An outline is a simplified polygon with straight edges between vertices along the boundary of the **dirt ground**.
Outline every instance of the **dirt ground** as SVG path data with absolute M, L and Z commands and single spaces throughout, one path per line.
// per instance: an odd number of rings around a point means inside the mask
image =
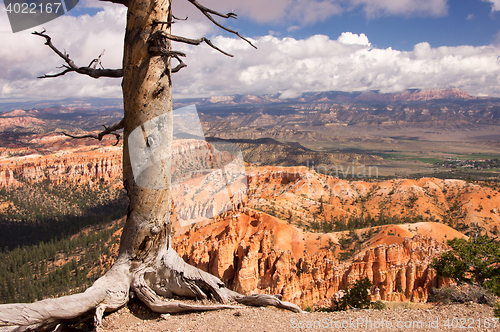
M 142 331 L 146 332 L 193 331 L 269 332 L 288 331 L 438 331 L 500 331 L 500 324 L 493 314 L 493 308 L 485 305 L 472 304 L 440 305 L 423 307 L 418 309 L 408 309 L 403 306 L 395 309 L 375 310 L 353 310 L 342 312 L 319 312 L 298 314 L 269 307 L 263 308 L 243 307 L 229 310 L 173 315 L 154 313 L 138 302 L 132 302 L 127 306 L 105 317 L 102 332 L 121 331 Z

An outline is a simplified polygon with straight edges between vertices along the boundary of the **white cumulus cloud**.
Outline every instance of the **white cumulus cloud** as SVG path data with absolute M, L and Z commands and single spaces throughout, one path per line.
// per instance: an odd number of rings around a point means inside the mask
M 339 42 L 346 45 L 357 45 L 370 46 L 370 43 L 367 36 L 363 33 L 362 32 L 359 36 L 358 34 L 354 34 L 351 32 L 343 32 L 340 37 L 336 40 Z
M 374 48 L 369 45 L 368 38 L 362 39 L 363 43 L 344 43 L 342 39 L 358 41 L 363 37 L 345 33 L 343 38 L 332 40 L 322 35 L 317 35 L 301 40 L 268 36 L 261 37 L 254 41 L 258 49 L 253 49 L 243 42 L 232 38 L 219 37 L 214 40 L 220 47 L 234 54 L 236 58 L 227 58 L 207 48 L 197 48 L 185 49 L 188 53 L 187 62 L 189 66 L 174 76 L 174 91 L 178 97 L 236 94 L 258 94 L 286 92 L 285 96 L 308 91 L 319 91 L 340 90 L 344 91 L 377 90 L 384 92 L 394 92 L 409 88 L 459 88 L 475 95 L 500 96 L 500 46 L 486 46 L 478 47 L 466 46 L 433 48 L 427 43 L 416 44 L 412 51 L 400 51 L 390 48 L 384 49 Z

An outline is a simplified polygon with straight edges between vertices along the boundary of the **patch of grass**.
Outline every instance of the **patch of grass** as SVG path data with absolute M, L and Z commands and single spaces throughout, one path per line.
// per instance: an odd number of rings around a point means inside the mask
M 372 153 L 370 154 L 375 155 L 381 157 L 385 159 L 405 159 L 410 156 L 405 154 L 397 153 L 378 152 L 376 153 Z
M 410 160 L 417 160 L 423 163 L 430 164 L 434 164 L 443 161 L 443 159 L 442 158 L 424 157 L 417 157 Z
M 460 155 L 456 156 L 457 159 L 461 159 L 465 160 L 470 159 L 468 160 L 485 159 L 500 159 L 500 155 L 488 154 L 462 154 L 464 155 Z

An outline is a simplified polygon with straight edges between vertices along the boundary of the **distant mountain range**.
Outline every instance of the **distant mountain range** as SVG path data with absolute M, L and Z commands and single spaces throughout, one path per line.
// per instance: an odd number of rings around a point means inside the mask
M 267 95 L 245 95 L 215 96 L 207 98 L 192 98 L 176 99 L 174 95 L 174 105 L 178 107 L 183 105 L 196 104 L 200 106 L 229 105 L 283 103 L 300 103 L 323 102 L 354 103 L 378 102 L 387 103 L 398 103 L 420 102 L 434 100 L 447 100 L 464 101 L 468 100 L 483 101 L 487 101 L 495 103 L 500 103 L 500 98 L 471 96 L 466 92 L 461 91 L 458 89 L 410 89 L 399 92 L 393 93 L 383 93 L 372 90 L 352 92 L 333 91 L 323 92 L 311 92 L 303 93 L 300 97 L 283 99 L 279 94 Z M 0 112 L 6 112 L 18 109 L 26 110 L 36 108 L 44 108 L 61 107 L 73 109 L 83 109 L 99 111 L 118 109 L 123 109 L 123 102 L 121 98 L 68 98 L 60 100 L 56 100 L 17 102 L 0 102 Z
M 433 100 L 490 100 L 494 99 L 500 103 L 500 98 L 478 97 L 474 97 L 458 89 L 411 89 L 395 93 L 382 93 L 373 90 L 354 92 L 331 91 L 327 92 L 313 92 L 303 93 L 300 97 L 283 99 L 279 94 L 271 95 L 247 95 L 217 96 L 209 98 L 185 99 L 176 102 L 180 105 L 195 103 L 201 106 L 208 106 L 216 104 L 238 105 L 245 104 L 253 104 L 251 105 L 274 103 L 281 103 L 285 102 L 292 103 L 329 102 L 348 103 L 364 103 L 369 102 L 398 103 L 419 102 Z
M 299 98 L 281 99 L 279 95 L 240 95 L 205 98 L 181 99 L 174 102 L 174 108 L 196 103 L 202 121 L 209 123 L 207 130 L 215 128 L 213 124 L 221 121 L 238 126 L 251 126 L 265 127 L 269 125 L 292 126 L 316 125 L 326 126 L 334 124 L 348 125 L 359 124 L 395 124 L 418 122 L 430 123 L 489 124 L 500 124 L 500 98 L 474 97 L 457 89 L 448 90 L 442 89 L 416 89 L 393 93 L 381 93 L 376 91 L 348 92 L 334 91 L 330 92 L 304 93 Z M 52 132 L 58 129 L 78 131 L 97 130 L 103 124 L 111 124 L 123 115 L 123 103 L 121 99 L 84 98 L 47 101 L 12 103 L 0 103 L 0 131 L 15 131 Z

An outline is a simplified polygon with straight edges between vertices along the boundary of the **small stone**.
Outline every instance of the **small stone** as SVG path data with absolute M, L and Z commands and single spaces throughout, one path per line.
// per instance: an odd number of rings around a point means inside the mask
M 165 320 L 168 320 L 170 318 L 170 314 L 166 313 L 168 314 L 161 314 L 160 317 Z
M 241 316 L 241 314 L 238 310 L 237 312 L 234 312 L 233 315 L 237 317 Z

